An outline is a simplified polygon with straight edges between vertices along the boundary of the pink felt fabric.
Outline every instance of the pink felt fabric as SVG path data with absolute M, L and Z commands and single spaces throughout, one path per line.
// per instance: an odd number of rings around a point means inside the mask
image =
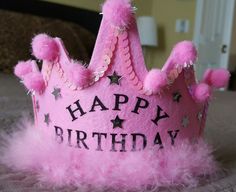
M 54 132 L 54 125 L 61 126 L 66 129 L 75 127 L 88 132 L 96 131 L 103 132 L 108 130 L 112 132 L 119 133 L 125 132 L 129 133 L 136 132 L 144 133 L 147 135 L 148 139 L 152 141 L 157 131 L 164 137 L 163 142 L 169 145 L 170 141 L 167 131 L 181 129 L 176 140 L 181 140 L 184 138 L 197 138 L 199 135 L 199 128 L 201 123 L 196 117 L 198 113 L 204 111 L 204 103 L 196 103 L 190 94 L 188 89 L 183 82 L 184 82 L 184 73 L 181 73 L 177 80 L 167 89 L 159 96 L 155 95 L 149 96 L 136 94 L 127 77 L 123 72 L 124 69 L 120 60 L 119 53 L 121 50 L 118 48 L 112 65 L 106 75 L 93 85 L 85 89 L 74 91 L 67 87 L 68 84 L 62 80 L 55 66 L 53 67 L 47 87 L 44 93 L 40 95 L 35 95 L 35 99 L 40 103 L 40 109 L 38 113 L 38 117 L 39 127 L 46 127 L 50 131 Z M 77 106 L 73 103 L 78 100 L 78 98 L 86 114 L 72 122 L 70 114 L 66 108 L 70 105 L 74 110 Z M 123 94 L 129 97 L 128 103 L 120 105 L 121 111 L 112 110 L 115 105 L 115 94 Z M 157 115 L 157 104 L 163 109 L 162 113 L 165 112 L 171 117 L 162 121 L 161 119 L 157 126 L 151 120 Z M 117 115 L 126 120 L 123 124 L 125 128 L 120 130 L 112 129 L 112 123 L 109 121 L 116 116 Z M 146 99 L 149 103 L 148 109 L 140 109 L 138 114 L 132 112 L 137 102 L 138 98 Z M 107 76 L 112 74 L 114 70 L 123 77 L 120 81 L 120 85 L 110 85 L 110 82 Z M 97 96 L 109 110 L 102 111 L 100 106 L 95 107 L 95 112 L 90 112 L 95 96 Z M 61 94 L 63 99 L 55 100 L 54 96 L 51 94 L 55 86 L 61 88 Z M 44 113 L 49 113 L 53 123 L 47 127 L 44 122 Z M 177 91 L 181 92 L 182 98 L 179 103 L 173 101 L 173 93 Z M 182 119 L 187 114 L 191 123 L 184 129 L 181 123 Z M 65 57 L 61 58 L 61 65 L 65 66 L 68 58 L 62 53 Z M 78 111 L 76 116 L 80 116 L 80 112 Z M 144 129 L 144 127 L 149 127 L 149 129 Z M 47 63 L 46 62 L 44 68 L 46 68 Z
M 139 79 L 143 81 L 148 71 L 145 64 L 139 37 L 136 22 L 135 20 L 131 20 L 128 31 L 129 33 L 129 44 L 132 49 L 130 49 L 130 55 L 132 55 L 132 64 L 136 72 Z M 101 23 L 99 31 L 95 45 L 94 49 L 89 66 L 89 68 L 93 70 L 94 71 L 100 66 L 103 58 L 103 52 L 100 50 L 104 50 L 106 48 L 106 44 L 103 42 L 112 34 L 108 34 L 108 31 L 111 31 L 113 28 L 107 21 L 103 19 Z

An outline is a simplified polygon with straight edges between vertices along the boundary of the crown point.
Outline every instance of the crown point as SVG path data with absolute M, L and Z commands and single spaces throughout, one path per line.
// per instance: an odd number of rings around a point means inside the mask
M 206 101 L 210 98 L 211 94 L 211 90 L 210 86 L 205 83 L 200 83 L 198 84 L 193 86 L 193 95 L 196 101 L 202 103 L 200 102 L 204 102 Z
M 104 4 L 102 10 L 104 18 L 116 27 L 123 28 L 127 28 L 133 17 L 133 12 L 134 14 L 133 8 L 130 3 L 130 0 L 107 0 Z
M 152 91 L 152 93 L 156 94 L 160 92 L 162 88 L 164 88 L 167 84 L 167 77 L 166 73 L 165 73 L 162 71 L 158 69 L 151 69 L 153 70 L 149 71 L 144 81 L 144 87 L 147 91 L 148 90 Z
M 211 86 L 215 88 L 221 88 L 226 87 L 229 81 L 230 75 L 229 71 L 225 69 L 221 68 L 217 69 L 210 69 L 206 70 L 203 76 L 203 82 L 204 82 Z
M 87 85 L 91 82 L 92 78 L 92 71 L 84 66 L 80 63 L 78 63 L 74 62 L 74 64 L 73 62 L 69 68 L 69 77 L 68 75 L 69 80 L 77 86 L 79 87 L 83 87 Z
M 188 66 L 193 64 L 196 60 L 197 56 L 197 51 L 193 43 L 194 42 L 188 41 L 184 41 L 177 43 L 174 48 L 172 54 L 172 58 L 175 63 L 180 63 L 180 64 Z
M 58 56 L 59 52 L 59 48 L 55 40 L 51 37 L 46 34 L 39 34 L 34 37 L 32 41 L 32 47 L 33 55 L 39 59 L 50 61 L 54 61 Z
M 30 90 L 40 93 L 41 92 L 45 89 L 45 85 L 44 81 L 43 76 L 40 72 L 34 72 L 30 73 L 26 75 L 25 76 L 23 82 L 27 89 Z
M 36 61 L 29 60 L 27 61 L 19 61 L 15 67 L 14 68 L 14 74 L 18 77 L 22 79 L 24 78 L 24 76 L 33 71 L 33 66 L 32 64 Z

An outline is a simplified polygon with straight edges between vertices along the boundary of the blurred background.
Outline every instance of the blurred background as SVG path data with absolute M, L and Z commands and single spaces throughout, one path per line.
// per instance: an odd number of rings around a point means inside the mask
M 169 55 L 172 48 L 178 41 L 187 40 L 193 40 L 199 51 L 198 64 L 196 68 L 197 75 L 200 79 L 204 70 L 209 67 L 214 68 L 221 67 L 229 69 L 232 74 L 229 89 L 236 90 L 236 37 L 232 34 L 236 34 L 236 18 L 235 0 L 229 0 L 225 1 L 221 0 L 134 0 L 133 3 L 137 8 L 136 13 L 138 20 L 138 25 L 146 63 L 148 68 L 156 67 L 161 68 Z M 101 9 L 102 0 L 20 0 L 0 0 L 0 70 L 5 73 L 11 73 L 13 67 L 18 60 L 23 60 L 30 57 L 30 42 L 33 35 L 41 32 L 45 32 L 51 35 L 61 37 L 64 41 L 66 46 L 73 58 L 82 59 L 85 63 L 89 63 L 94 44 L 102 16 L 98 14 Z

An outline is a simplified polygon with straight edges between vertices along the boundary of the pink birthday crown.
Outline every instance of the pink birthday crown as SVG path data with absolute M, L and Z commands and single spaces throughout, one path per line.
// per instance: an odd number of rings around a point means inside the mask
M 47 149 L 39 151 L 37 155 L 32 152 L 31 156 L 40 156 L 36 171 L 43 179 L 56 184 L 91 185 L 95 186 L 130 189 L 136 189 L 149 186 L 196 185 L 199 176 L 211 174 L 215 171 L 215 165 L 208 146 L 201 140 L 206 118 L 208 105 L 213 89 L 226 86 L 229 79 L 229 72 L 223 69 L 210 69 L 205 72 L 203 79 L 198 83 L 195 78 L 194 65 L 197 58 L 197 52 L 192 42 L 184 41 L 177 44 L 173 49 L 162 69 L 147 70 L 144 61 L 134 15 L 134 9 L 128 0 L 108 0 L 103 6 L 103 18 L 91 60 L 87 68 L 77 61 L 73 60 L 69 57 L 61 39 L 49 37 L 45 34 L 40 34 L 34 37 L 32 43 L 33 55 L 38 59 L 43 60 L 42 71 L 39 70 L 35 61 L 31 60 L 18 63 L 15 68 L 15 73 L 22 81 L 28 90 L 32 93 L 34 116 L 34 128 L 30 130 L 32 134 L 39 133 L 43 139 L 36 140 L 38 146 L 42 146 Z M 46 160 L 49 155 L 51 164 Z M 51 147 L 54 141 L 56 146 Z M 60 175 L 57 169 L 61 170 Z M 27 163 L 26 168 L 30 167 Z

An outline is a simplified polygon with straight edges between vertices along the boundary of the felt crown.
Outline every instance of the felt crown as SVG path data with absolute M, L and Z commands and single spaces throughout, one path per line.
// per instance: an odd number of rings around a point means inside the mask
M 35 124 L 30 133 L 40 132 L 43 141 L 37 140 L 37 146 L 44 146 L 44 150 L 40 151 L 43 155 L 31 153 L 42 159 L 37 164 L 38 172 L 43 180 L 62 185 L 67 184 L 81 185 L 106 186 L 118 189 L 135 189 L 150 186 L 193 185 L 197 184 L 199 176 L 213 173 L 216 169 L 209 147 L 201 140 L 205 122 L 208 105 L 213 89 L 226 86 L 229 78 L 229 73 L 223 69 L 210 69 L 206 71 L 202 80 L 198 83 L 195 78 L 194 67 L 197 57 L 196 49 L 191 41 L 184 41 L 176 44 L 162 69 L 153 69 L 148 71 L 145 66 L 134 14 L 134 9 L 128 0 L 107 0 L 102 8 L 103 18 L 91 60 L 87 68 L 77 61 L 73 60 L 69 57 L 61 39 L 51 37 L 45 34 L 40 34 L 34 37 L 32 43 L 33 55 L 38 59 L 43 60 L 42 71 L 38 69 L 36 62 L 32 60 L 18 63 L 15 68 L 15 74 L 20 78 L 32 95 Z M 46 159 L 48 154 L 51 158 L 51 164 L 42 158 Z M 50 143 L 56 142 L 53 148 Z M 62 173 L 58 175 L 58 168 Z M 56 158 L 52 155 L 56 153 Z M 30 167 L 27 163 L 26 168 Z M 43 174 L 40 170 L 44 170 Z

